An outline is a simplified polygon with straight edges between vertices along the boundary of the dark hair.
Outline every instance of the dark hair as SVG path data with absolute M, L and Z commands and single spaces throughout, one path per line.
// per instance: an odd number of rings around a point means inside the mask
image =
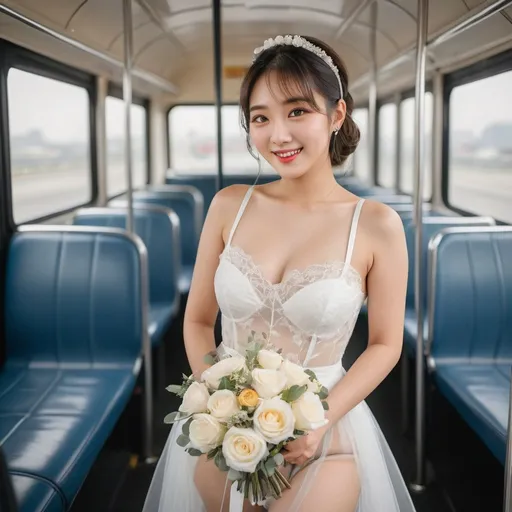
M 277 45 L 261 52 L 248 71 L 242 82 L 240 95 L 241 123 L 247 134 L 247 141 L 248 149 L 252 152 L 248 136 L 249 132 L 250 117 L 249 113 L 251 93 L 258 79 L 264 75 L 268 81 L 271 73 L 275 72 L 283 93 L 291 95 L 291 87 L 296 87 L 316 111 L 320 110 L 314 98 L 313 91 L 315 90 L 325 98 L 328 114 L 332 113 L 339 100 L 343 99 L 346 104 L 346 116 L 342 126 L 337 135 L 332 134 L 329 149 L 330 160 L 332 165 L 340 165 L 344 163 L 350 154 L 354 152 L 359 142 L 360 134 L 358 127 L 351 116 L 354 106 L 354 101 L 348 90 L 348 77 L 344 63 L 335 51 L 326 44 L 316 38 L 303 36 L 305 39 L 323 50 L 332 58 L 334 65 L 338 68 L 344 95 L 340 99 L 340 90 L 338 81 L 332 69 L 320 57 L 308 50 L 290 45 Z

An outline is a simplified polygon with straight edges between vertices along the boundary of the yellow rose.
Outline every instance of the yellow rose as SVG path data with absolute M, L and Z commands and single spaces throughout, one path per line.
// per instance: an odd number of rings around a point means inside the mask
M 247 388 L 242 391 L 238 397 L 238 401 L 241 406 L 249 407 L 253 407 L 257 406 L 259 400 L 259 396 L 257 392 L 253 389 Z

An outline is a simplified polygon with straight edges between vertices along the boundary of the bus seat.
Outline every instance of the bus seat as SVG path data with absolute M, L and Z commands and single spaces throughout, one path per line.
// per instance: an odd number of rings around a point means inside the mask
M 499 461 L 505 463 L 506 445 L 512 359 L 512 326 L 509 313 L 512 297 L 512 227 L 480 227 L 471 229 L 457 228 L 445 230 L 436 236 L 429 248 L 432 288 L 430 314 L 431 336 L 428 343 L 427 351 L 435 382 L 439 390 L 452 404 L 466 422 L 479 436 Z
M 194 187 L 187 185 L 161 185 L 133 192 L 133 198 L 134 204 L 150 204 L 162 206 L 173 210 L 178 216 L 180 223 L 181 252 L 182 262 L 180 276 L 178 282 L 178 288 L 183 295 L 189 292 L 196 256 L 200 234 L 202 228 L 203 210 L 203 201 L 202 194 Z M 123 197 L 121 202 L 114 200 L 110 202 L 110 206 L 123 206 L 127 199 Z
M 18 512 L 66 512 L 66 502 L 64 497 L 59 490 L 54 487 L 51 483 L 37 477 L 31 475 L 15 473 L 11 475 L 15 493 L 18 504 Z
M 141 205 L 137 204 L 133 211 L 134 230 L 146 246 L 148 257 L 149 285 L 149 316 L 148 329 L 153 347 L 158 345 L 162 340 L 166 332 L 179 310 L 180 298 L 178 287 L 178 281 L 181 271 L 180 240 L 180 223 L 176 214 L 170 209 L 153 205 Z M 116 208 L 86 208 L 78 211 L 73 220 L 74 225 L 89 226 L 110 227 L 126 229 L 127 215 L 126 209 Z
M 488 226 L 496 224 L 492 217 L 434 217 L 430 216 L 423 218 L 422 246 L 423 266 L 421 279 L 423 292 L 422 301 L 423 299 L 424 343 L 428 336 L 427 308 L 428 282 L 428 268 L 427 261 L 429 240 L 438 232 L 443 229 L 453 226 Z M 409 355 L 414 357 L 416 353 L 417 325 L 417 319 L 415 307 L 415 246 L 416 228 L 415 223 L 411 222 L 405 226 L 405 232 L 408 255 L 408 274 L 405 317 L 404 322 L 404 337 L 405 347 Z
M 142 349 L 148 343 L 145 312 L 148 291 L 146 251 L 139 238 L 126 235 L 122 230 L 55 226 L 22 226 L 12 238 L 8 249 L 5 286 L 6 362 L 0 370 L 0 439 L 11 474 L 28 475 L 48 483 L 65 498 L 65 510 L 69 508 L 99 453 L 131 397 L 142 362 Z M 25 479 L 17 479 L 16 487 L 22 503 L 27 503 L 25 510 L 38 510 L 36 501 L 45 499 L 52 490 Z

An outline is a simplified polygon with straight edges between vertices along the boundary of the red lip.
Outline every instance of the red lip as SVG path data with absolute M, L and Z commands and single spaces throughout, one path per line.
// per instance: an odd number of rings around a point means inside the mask
M 296 159 L 301 153 L 302 152 L 302 148 L 300 148 L 299 147 L 298 152 L 290 156 L 281 156 L 281 154 L 286 154 L 290 152 L 291 151 L 297 151 L 297 150 L 287 150 L 275 151 L 273 152 L 282 164 L 283 163 L 289 163 Z

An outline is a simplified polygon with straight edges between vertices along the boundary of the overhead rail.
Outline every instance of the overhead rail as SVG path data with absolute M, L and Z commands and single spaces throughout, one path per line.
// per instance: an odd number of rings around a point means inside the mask
M 492 2 L 487 2 L 472 9 L 453 26 L 446 28 L 435 34 L 427 41 L 427 50 L 432 49 L 473 27 L 492 16 L 511 6 L 512 6 L 512 0 L 496 0 Z M 415 51 L 415 44 L 386 64 L 379 68 L 379 73 L 384 73 L 392 70 L 396 67 L 410 60 Z M 352 88 L 357 89 L 370 80 L 369 73 L 354 81 Z M 460 57 L 456 56 L 457 60 Z
M 58 40 L 103 61 L 121 70 L 124 70 L 124 63 L 117 59 L 101 51 L 95 49 L 46 26 L 36 21 L 5 5 L 0 3 L 0 13 L 4 14 L 26 25 Z M 152 73 L 142 70 L 134 68 L 131 73 L 136 78 L 174 95 L 179 94 L 179 89 L 172 83 Z

